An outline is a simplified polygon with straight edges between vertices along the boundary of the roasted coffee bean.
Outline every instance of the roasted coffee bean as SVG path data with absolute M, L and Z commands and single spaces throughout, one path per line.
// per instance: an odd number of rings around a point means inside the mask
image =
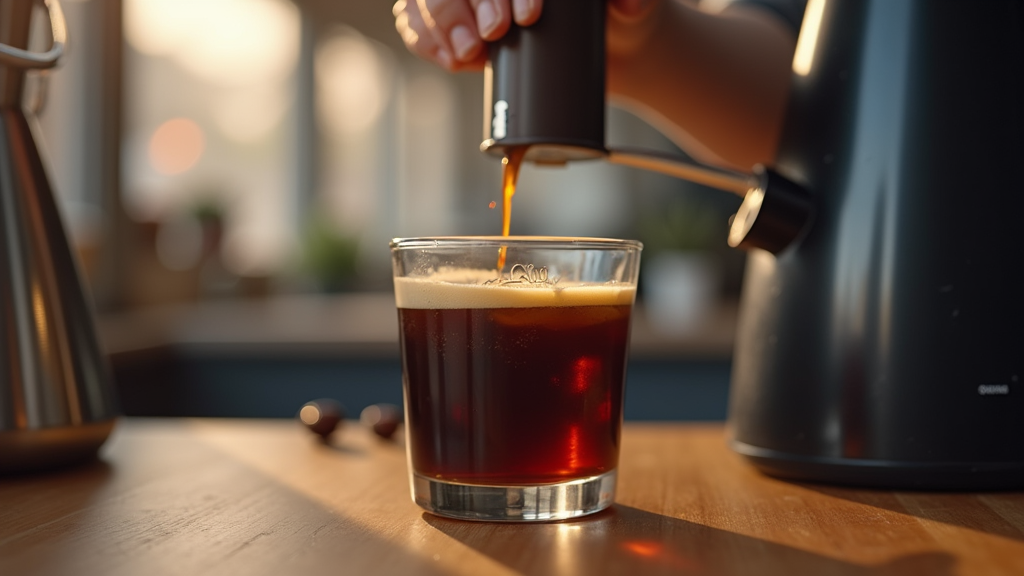
M 397 429 L 402 420 L 402 416 L 401 412 L 397 406 L 390 404 L 375 404 L 365 408 L 360 415 L 360 420 L 362 424 L 369 427 L 379 436 L 386 439 L 390 439 Z
M 337 401 L 330 399 L 319 399 L 308 402 L 302 406 L 298 414 L 298 418 L 306 427 L 326 441 L 345 416 L 344 407 Z

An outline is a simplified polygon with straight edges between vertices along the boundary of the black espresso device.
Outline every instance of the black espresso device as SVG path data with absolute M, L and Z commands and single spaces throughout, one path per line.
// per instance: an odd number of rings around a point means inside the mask
M 961 490 L 1024 488 L 1024 187 L 1019 174 L 1024 151 L 1024 3 L 953 0 L 811 0 L 803 28 L 776 165 L 744 175 L 637 152 L 619 153 L 604 147 L 604 1 L 564 0 L 546 4 L 540 21 L 492 45 L 486 88 L 484 150 L 501 154 L 509 145 L 537 147 L 527 160 L 558 162 L 594 157 L 674 174 L 746 195 L 730 231 L 731 245 L 750 249 L 743 290 L 730 396 L 729 425 L 732 447 L 765 473 L 785 478 L 877 487 Z M 562 61 L 565 72 L 551 70 Z
M 560 165 L 569 160 L 589 159 L 605 156 L 605 2 L 598 0 L 569 0 L 546 3 L 540 20 L 527 28 L 513 24 L 503 38 L 489 46 L 489 62 L 485 70 L 485 113 L 483 150 L 503 155 L 509 147 L 530 146 L 525 160 Z

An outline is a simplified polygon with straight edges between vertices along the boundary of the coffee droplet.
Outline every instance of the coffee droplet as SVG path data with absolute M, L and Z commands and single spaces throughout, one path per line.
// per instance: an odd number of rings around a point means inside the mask
M 395 432 L 402 419 L 401 413 L 397 406 L 390 404 L 375 404 L 365 408 L 361 413 L 360 418 L 361 423 L 371 428 L 376 435 L 389 440 Z
M 344 417 L 344 408 L 339 402 L 329 399 L 320 399 L 304 403 L 298 414 L 298 418 L 309 430 L 326 440 L 337 427 Z

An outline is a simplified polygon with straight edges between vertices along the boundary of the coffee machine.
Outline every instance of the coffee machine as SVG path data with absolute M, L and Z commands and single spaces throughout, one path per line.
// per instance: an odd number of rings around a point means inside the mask
M 74 255 L 69 246 L 30 121 L 24 97 L 27 71 L 53 68 L 64 51 L 66 32 L 60 5 L 54 0 L 44 2 L 51 21 L 52 45 L 45 53 L 28 50 L 34 0 L 0 0 L 0 349 L 4 354 L 0 367 L 0 474 L 34 472 L 92 460 L 112 429 L 117 411 L 112 382 L 95 333 L 91 308 L 83 290 Z
M 729 244 L 750 250 L 744 282 L 730 393 L 729 426 L 732 447 L 763 472 L 784 478 L 864 486 L 924 489 L 1003 489 L 1024 487 L 1024 244 L 1024 194 L 1015 168 L 1024 156 L 1024 7 L 1021 3 L 914 0 L 812 0 L 801 34 L 812 49 L 806 67 L 795 69 L 776 164 L 743 174 L 636 151 L 608 150 L 604 142 L 604 2 L 552 2 L 533 27 L 518 28 L 493 46 L 486 85 L 484 150 L 500 154 L 509 146 L 531 145 L 527 160 L 556 163 L 593 157 L 664 172 L 745 195 L 731 226 Z

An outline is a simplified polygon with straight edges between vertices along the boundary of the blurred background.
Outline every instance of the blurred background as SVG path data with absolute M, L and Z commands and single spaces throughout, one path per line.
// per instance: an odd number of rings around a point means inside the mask
M 69 234 L 98 313 L 101 339 L 109 355 L 126 414 L 291 417 L 304 401 L 321 396 L 336 397 L 356 412 L 368 403 L 402 401 L 387 242 L 395 236 L 500 234 L 500 163 L 481 152 L 483 81 L 480 73 L 451 75 L 408 54 L 394 29 L 390 1 L 314 0 L 63 0 L 71 48 L 57 70 L 33 81 L 32 89 L 45 92 L 39 135 Z M 513 205 L 512 234 L 632 237 L 645 243 L 626 406 L 628 419 L 723 419 L 743 255 L 726 247 L 727 222 L 740 199 L 676 179 L 592 161 L 561 168 L 524 166 Z M 682 153 L 653 128 L 614 104 L 608 111 L 608 143 Z

